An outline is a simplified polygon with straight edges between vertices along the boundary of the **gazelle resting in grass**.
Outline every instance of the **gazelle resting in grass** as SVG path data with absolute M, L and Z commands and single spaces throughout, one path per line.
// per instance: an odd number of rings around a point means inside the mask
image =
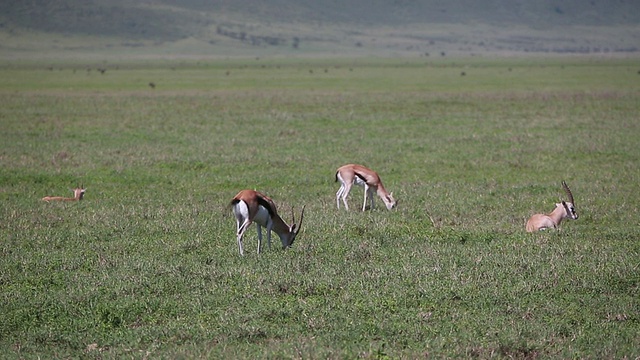
M 376 172 L 361 165 L 353 164 L 347 164 L 337 169 L 335 177 L 335 181 L 340 181 L 341 185 L 336 194 L 336 199 L 338 210 L 340 207 L 340 199 L 341 197 L 345 207 L 348 211 L 348 205 L 346 199 L 350 191 L 353 184 L 359 185 L 364 187 L 364 200 L 362 210 L 364 212 L 366 208 L 367 196 L 370 200 L 371 210 L 374 206 L 373 192 L 375 191 L 385 204 L 388 210 L 393 208 L 397 205 L 397 201 L 393 197 L 392 193 L 389 193 L 384 187 L 380 178 Z
M 550 228 L 557 229 L 563 219 L 578 219 L 578 215 L 575 209 L 575 205 L 572 193 L 565 181 L 562 181 L 562 185 L 568 198 L 568 202 L 563 200 L 559 203 L 557 203 L 555 208 L 550 214 L 535 214 L 526 222 L 526 232 L 533 232 Z
M 52 201 L 78 201 L 82 200 L 84 195 L 86 191 L 82 184 L 81 186 L 76 188 L 72 190 L 74 194 L 74 197 L 63 197 L 47 196 L 43 198 L 42 199 L 42 200 L 47 202 Z
M 261 193 L 253 190 L 242 190 L 232 199 L 230 203 L 237 222 L 237 238 L 240 255 L 244 255 L 242 241 L 244 233 L 252 222 L 256 222 L 258 237 L 258 244 L 257 253 L 259 254 L 261 250 L 262 234 L 261 227 L 264 226 L 267 230 L 267 238 L 269 249 L 271 245 L 271 230 L 277 233 L 282 242 L 283 249 L 292 245 L 301 227 L 304 214 L 304 206 L 300 218 L 300 224 L 296 224 L 292 209 L 292 225 L 286 224 L 278 214 L 275 203 L 268 197 Z

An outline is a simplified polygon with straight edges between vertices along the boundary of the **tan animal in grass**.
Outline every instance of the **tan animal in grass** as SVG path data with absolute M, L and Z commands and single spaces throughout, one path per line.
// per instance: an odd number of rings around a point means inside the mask
M 292 225 L 286 224 L 278 214 L 275 203 L 268 197 L 261 193 L 253 190 L 242 190 L 232 199 L 230 203 L 237 222 L 237 238 L 240 255 L 244 255 L 242 241 L 244 233 L 252 222 L 256 222 L 258 237 L 258 245 L 257 254 L 261 252 L 262 234 L 261 227 L 264 226 L 267 230 L 267 237 L 269 249 L 271 245 L 271 231 L 273 230 L 281 239 L 283 248 L 290 247 L 294 241 L 301 228 L 304 215 L 304 206 L 301 211 L 300 224 L 296 224 L 292 207 Z
M 563 219 L 578 219 L 578 215 L 575 209 L 575 202 L 571 191 L 564 180 L 562 181 L 562 185 L 568 197 L 568 202 L 563 200 L 559 203 L 557 203 L 555 208 L 550 214 L 535 214 L 526 222 L 526 232 L 533 232 L 550 228 L 557 229 Z
M 380 178 L 376 172 L 361 165 L 353 164 L 347 164 L 337 169 L 335 176 L 335 181 L 338 181 L 342 184 L 336 194 L 336 199 L 338 210 L 340 207 L 340 199 L 341 197 L 345 207 L 348 211 L 348 205 L 346 200 L 353 184 L 359 185 L 364 187 L 364 199 L 362 211 L 365 211 L 366 207 L 367 197 L 370 201 L 371 209 L 373 209 L 374 205 L 373 193 L 376 192 L 389 210 L 393 208 L 397 205 L 397 200 L 394 199 L 392 193 L 387 192 Z
M 84 195 L 86 191 L 86 190 L 82 185 L 72 190 L 74 194 L 74 197 L 69 197 L 49 196 L 43 197 L 42 200 L 47 202 L 52 201 L 78 201 L 82 200 Z

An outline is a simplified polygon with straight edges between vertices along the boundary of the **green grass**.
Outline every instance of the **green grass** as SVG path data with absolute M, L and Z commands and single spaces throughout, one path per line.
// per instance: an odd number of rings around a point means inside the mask
M 0 347 L 7 358 L 257 358 L 414 358 L 418 357 L 609 358 L 637 357 L 640 346 L 640 258 L 638 196 L 640 143 L 638 65 L 630 61 L 565 59 L 463 59 L 426 62 L 417 60 L 345 59 L 337 60 L 259 60 L 204 62 L 129 62 L 107 65 L 105 74 L 75 63 L 6 64 L 0 70 L 0 167 L 0 314 Z M 284 251 L 277 245 L 257 256 L 255 228 L 245 235 L 245 257 L 238 256 L 234 219 L 226 203 L 243 188 L 259 189 L 273 198 L 287 221 L 292 207 L 306 206 L 305 224 L 293 247 Z M 346 162 L 358 162 L 378 170 L 386 186 L 400 201 L 397 209 L 387 212 L 378 198 L 373 212 L 336 210 L 334 170 Z M 573 190 L 580 219 L 563 223 L 560 230 L 527 235 L 523 223 L 533 212 L 549 212 L 563 194 L 560 182 L 565 179 Z M 43 203 L 41 197 L 67 195 L 78 182 L 88 187 L 81 203 Z M 357 187 L 350 197 L 351 207 L 357 210 L 363 191 Z

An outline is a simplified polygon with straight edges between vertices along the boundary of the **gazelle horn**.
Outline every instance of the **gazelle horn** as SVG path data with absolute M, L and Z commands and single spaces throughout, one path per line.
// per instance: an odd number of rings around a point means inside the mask
M 562 185 L 569 199 L 569 203 L 570 201 L 574 206 L 574 208 L 576 204 L 575 204 L 573 196 L 571 191 L 565 181 L 562 181 Z
M 304 212 L 306 205 L 304 205 L 301 212 L 300 219 L 300 223 L 296 225 L 297 229 L 296 232 L 296 234 L 300 231 L 304 217 Z M 295 225 L 295 216 L 293 212 L 293 208 L 292 207 L 292 212 L 293 222 Z

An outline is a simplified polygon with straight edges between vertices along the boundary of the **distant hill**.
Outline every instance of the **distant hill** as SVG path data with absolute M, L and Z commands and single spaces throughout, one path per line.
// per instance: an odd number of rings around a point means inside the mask
M 188 51 L 208 53 L 243 51 L 257 51 L 337 52 L 419 54 L 454 52 L 617 52 L 640 52 L 640 1 L 634 0 L 341 0 L 155 0 L 137 1 L 115 0 L 11 0 L 0 4 L 0 52 L 54 48 L 63 50 L 126 47 L 158 47 L 172 44 Z

